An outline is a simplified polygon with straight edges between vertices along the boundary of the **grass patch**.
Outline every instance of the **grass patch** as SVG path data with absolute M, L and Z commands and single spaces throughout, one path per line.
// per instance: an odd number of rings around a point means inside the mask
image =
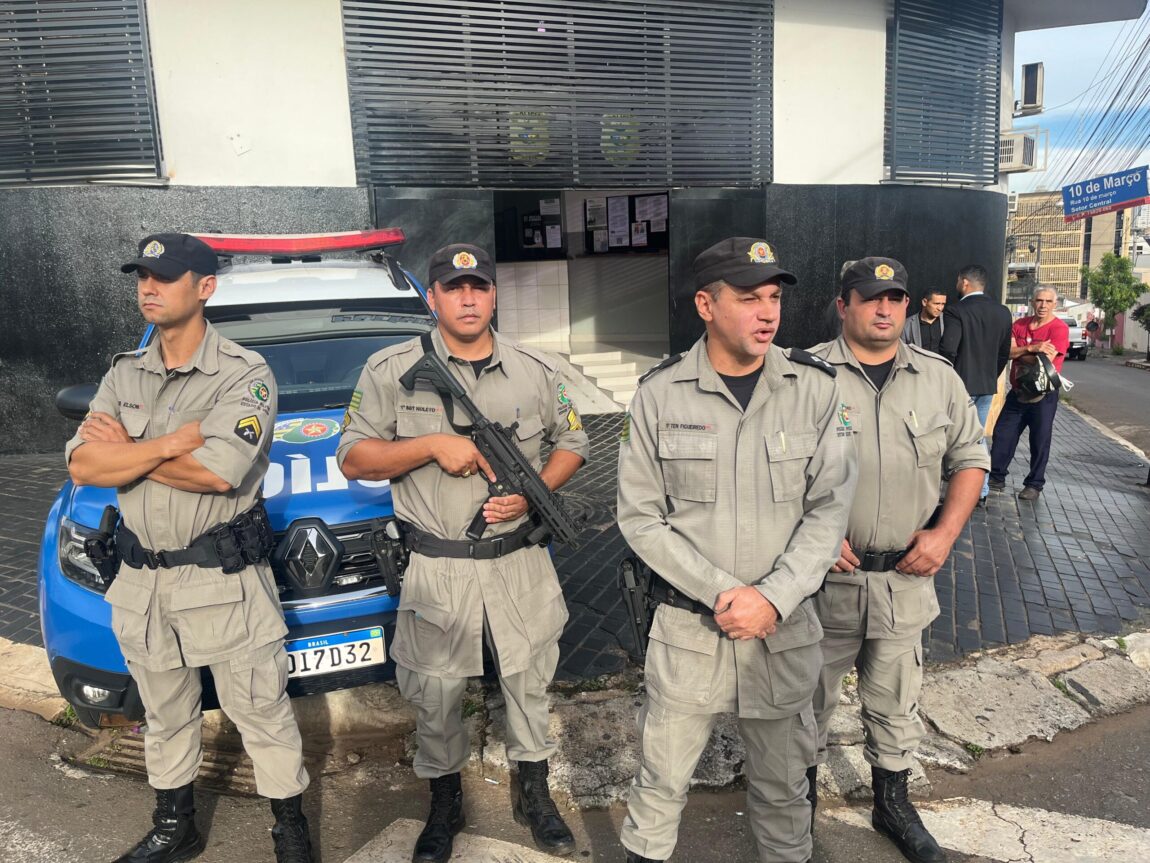
M 1116 356 L 1121 356 L 1125 353 L 1125 349 L 1123 345 L 1119 344 L 1118 345 L 1114 345 L 1111 349 L 1112 354 Z
M 1072 697 L 1069 687 L 1065 680 L 1061 678 L 1054 678 L 1051 682 L 1058 690 L 1068 697 Z
M 964 747 L 969 754 L 975 759 L 979 759 L 984 755 L 986 750 L 982 747 L 974 743 L 966 743 Z
M 1127 642 L 1125 638 L 1121 636 L 1115 637 L 1115 641 L 1119 649 L 1125 653 L 1128 649 L 1127 646 Z
M 483 699 L 476 697 L 466 697 L 463 701 L 461 709 L 462 718 L 466 719 L 479 714 L 482 712 L 484 705 Z
M 52 720 L 52 724 L 64 728 L 70 728 L 78 722 L 78 718 L 72 705 L 69 704 L 62 713 L 61 713 Z
M 104 769 L 110 768 L 110 763 L 107 758 L 100 755 L 95 755 L 88 759 L 86 763 L 90 766 L 95 768 Z

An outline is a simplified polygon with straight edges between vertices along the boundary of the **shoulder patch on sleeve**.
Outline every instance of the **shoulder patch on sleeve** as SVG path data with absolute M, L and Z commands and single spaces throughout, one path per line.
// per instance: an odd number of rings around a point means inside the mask
M 671 367 L 680 362 L 685 356 L 685 352 L 669 356 L 640 376 L 637 383 L 642 384 L 648 379 L 664 369 Z
M 262 432 L 262 428 L 259 419 L 254 414 L 243 418 L 238 421 L 234 429 L 234 433 L 243 440 L 249 444 L 256 445 L 259 441 Z
M 510 346 L 514 349 L 538 362 L 550 371 L 554 372 L 559 370 L 559 365 L 555 358 L 546 352 L 515 342 L 510 342 Z M 505 345 L 509 343 L 504 342 Z
M 812 367 L 819 370 L 833 378 L 837 377 L 837 371 L 833 365 L 824 359 L 816 355 L 803 350 L 792 348 L 787 353 L 788 358 L 791 362 Z

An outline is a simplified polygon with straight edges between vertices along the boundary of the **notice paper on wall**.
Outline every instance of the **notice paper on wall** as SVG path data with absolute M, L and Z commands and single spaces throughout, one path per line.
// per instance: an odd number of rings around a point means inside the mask
M 643 247 L 647 246 L 647 223 L 641 221 L 632 223 L 631 228 L 631 245 L 634 247 Z
M 546 248 L 553 249 L 557 249 L 562 247 L 562 230 L 560 225 L 554 224 L 546 225 Z
M 608 198 L 608 219 L 609 247 L 615 247 L 630 246 L 629 219 L 630 199 L 626 196 Z
M 586 215 L 586 229 L 607 228 L 607 211 L 606 198 L 600 197 L 595 198 L 588 198 L 585 203 Z
M 551 199 L 540 199 L 539 204 L 540 204 L 539 211 L 540 215 L 560 215 L 560 198 L 553 198 Z
M 635 220 L 640 221 L 651 221 L 659 219 L 666 220 L 668 213 L 668 200 L 665 194 L 642 196 L 635 197 Z
M 666 219 L 652 219 L 650 223 L 650 233 L 665 233 L 667 229 L 667 224 Z
M 609 247 L 608 244 L 608 230 L 604 228 L 593 230 L 593 251 L 597 253 L 607 252 Z

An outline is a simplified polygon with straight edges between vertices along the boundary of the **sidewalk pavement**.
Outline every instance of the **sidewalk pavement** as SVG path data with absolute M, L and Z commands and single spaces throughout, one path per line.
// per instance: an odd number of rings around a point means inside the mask
M 1145 484 L 1147 461 L 1097 429 L 1065 405 L 1057 414 L 1046 489 L 1039 500 L 1031 504 L 1017 499 L 1029 455 L 1025 440 L 1021 443 L 1005 491 L 992 493 L 985 508 L 976 509 L 947 563 L 935 577 L 941 612 L 926 636 L 927 661 L 945 662 L 979 650 L 1023 642 L 1032 636 L 1067 632 L 1115 635 L 1150 617 L 1150 490 Z M 615 569 L 627 548 L 614 522 L 617 438 L 624 418 L 620 413 L 584 416 L 592 447 L 591 461 L 564 490 L 565 499 L 588 519 L 578 549 L 559 548 L 555 558 L 571 617 L 561 641 L 560 680 L 572 681 L 626 671 L 631 640 L 616 583 Z M 36 588 L 36 560 L 44 522 L 56 491 L 67 478 L 61 453 L 0 456 L 0 637 L 22 644 L 41 645 Z

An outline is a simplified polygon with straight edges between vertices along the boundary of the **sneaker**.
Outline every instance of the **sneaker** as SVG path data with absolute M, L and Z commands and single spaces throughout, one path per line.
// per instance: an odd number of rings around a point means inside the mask
M 1019 500 L 1036 501 L 1041 496 L 1041 490 L 1026 485 L 1018 495 Z
M 1005 488 L 1006 484 L 1005 479 L 998 479 L 991 477 L 988 481 L 989 488 L 992 490 L 1001 490 Z

